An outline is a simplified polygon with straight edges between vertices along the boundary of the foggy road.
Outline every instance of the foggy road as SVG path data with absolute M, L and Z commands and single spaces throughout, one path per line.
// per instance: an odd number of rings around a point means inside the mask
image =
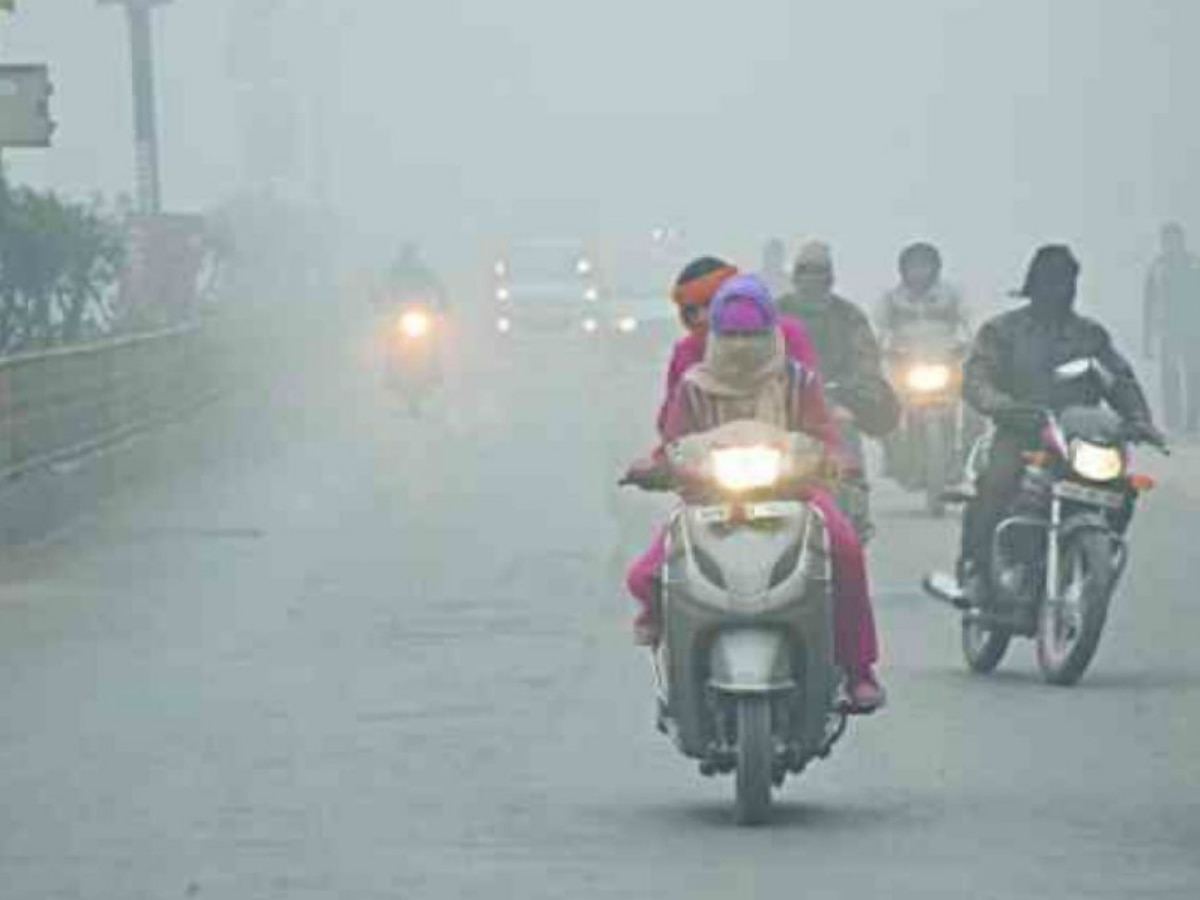
M 880 487 L 873 567 L 892 705 L 880 716 L 856 723 L 830 759 L 786 786 L 773 827 L 742 832 L 731 826 L 729 780 L 705 780 L 653 730 L 649 665 L 627 636 L 630 608 L 609 561 L 616 536 L 610 510 L 616 455 L 595 423 L 605 417 L 568 380 L 508 402 L 497 387 L 427 424 L 407 420 L 360 356 L 350 353 L 325 376 L 306 375 L 263 416 L 247 396 L 153 439 L 180 458 L 181 475 L 129 493 L 46 544 L 5 557 L 0 574 L 0 898 L 142 898 L 729 898 L 764 897 L 1193 898 L 1200 884 L 1200 608 L 1196 605 L 1194 547 L 1200 508 L 1177 489 L 1151 496 L 1134 528 L 1134 556 L 1095 667 L 1077 690 L 1049 689 L 1036 678 L 1031 644 L 1017 646 L 1001 675 L 986 681 L 964 675 L 953 616 L 920 597 L 919 573 L 949 560 L 957 526 L 918 517 L 919 501 Z M 648 537 L 656 502 L 628 498 Z M 1196 479 L 1177 459 L 1165 477 Z

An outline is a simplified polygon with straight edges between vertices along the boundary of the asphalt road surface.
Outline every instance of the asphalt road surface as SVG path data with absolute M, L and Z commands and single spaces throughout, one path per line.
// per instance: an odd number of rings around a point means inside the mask
M 367 352 L 326 353 L 324 369 L 277 382 L 269 398 L 253 392 L 127 451 L 177 458 L 176 474 L 129 489 L 71 529 L 0 563 L 0 899 L 298 898 L 754 898 L 758 897 L 1193 898 L 1200 896 L 1200 627 L 1197 475 L 1185 454 L 1160 469 L 1167 482 L 1134 523 L 1135 554 L 1096 664 L 1082 686 L 1062 691 L 1039 683 L 1030 644 L 1017 646 L 997 678 L 965 675 L 953 615 L 920 597 L 918 575 L 950 559 L 956 526 L 923 518 L 918 501 L 881 487 L 873 568 L 892 705 L 879 717 L 855 723 L 832 757 L 785 787 L 774 826 L 741 832 L 730 825 L 731 783 L 704 779 L 653 730 L 649 664 L 627 639 L 629 608 L 612 571 L 618 524 L 641 541 L 662 505 L 643 497 L 611 502 L 618 457 L 637 450 L 633 431 L 615 431 L 602 389 L 565 377 L 492 378 L 427 421 L 413 422 L 381 387 Z M 653 387 L 622 397 L 648 418 Z

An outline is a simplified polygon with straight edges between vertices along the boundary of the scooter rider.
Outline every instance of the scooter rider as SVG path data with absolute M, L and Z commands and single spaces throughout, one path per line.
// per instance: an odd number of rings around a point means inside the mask
M 900 255 L 898 260 L 899 284 L 884 295 L 879 304 L 876 315 L 876 323 L 883 345 L 888 346 L 903 344 L 907 329 L 915 324 L 932 322 L 944 326 L 949 336 L 968 333 L 969 329 L 968 315 L 960 291 L 942 279 L 943 260 L 940 251 L 931 243 L 919 242 L 907 246 Z
M 668 441 L 739 418 L 754 418 L 809 432 L 825 441 L 827 450 L 835 459 L 840 451 L 827 426 L 823 396 L 816 372 L 788 356 L 776 308 L 764 283 L 754 276 L 738 276 L 725 280 L 714 297 L 711 335 L 707 337 L 703 361 L 687 370 L 667 409 L 662 436 Z M 852 526 L 827 492 L 813 488 L 806 499 L 822 512 L 829 532 L 833 564 L 836 657 L 846 671 L 850 702 L 856 712 L 870 712 L 884 704 L 884 693 L 873 673 L 877 650 L 863 551 Z M 653 600 L 665 555 L 665 536 L 661 532 L 650 549 L 631 568 L 627 584 L 644 609 L 636 625 L 651 644 L 658 639 Z
M 1080 266 L 1069 247 L 1049 244 L 1036 250 L 1020 293 L 1029 304 L 991 319 L 979 330 L 964 369 L 964 397 L 972 407 L 995 423 L 996 428 L 986 467 L 977 484 L 977 497 L 967 508 L 963 524 L 959 577 L 964 587 L 979 600 L 986 599 L 992 535 L 1019 488 L 1024 464 L 1022 453 L 1037 447 L 1045 411 L 1105 401 L 1124 418 L 1134 439 L 1161 445 L 1165 440 L 1153 423 L 1151 411 L 1130 364 L 1115 348 L 1105 327 L 1074 312 Z M 1055 368 L 1078 358 L 1095 358 L 1113 378 L 1105 390 L 1096 378 L 1056 382 Z

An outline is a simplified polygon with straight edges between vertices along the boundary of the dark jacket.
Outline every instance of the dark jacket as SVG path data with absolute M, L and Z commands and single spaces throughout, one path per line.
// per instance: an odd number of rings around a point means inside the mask
M 867 316 L 853 303 L 836 295 L 818 302 L 802 301 L 795 293 L 780 299 L 781 311 L 802 320 L 816 349 L 823 381 L 828 387 L 829 399 L 851 411 L 860 430 L 873 437 L 881 437 L 895 429 L 899 422 L 900 406 L 892 387 L 883 374 L 880 348 Z
M 979 330 L 964 370 L 964 395 L 968 403 L 980 413 L 995 420 L 1003 430 L 1009 417 L 1035 407 L 1059 411 L 1069 406 L 1098 404 L 1103 400 L 1130 423 L 1152 423 L 1150 408 L 1130 364 L 1115 348 L 1106 329 L 1097 322 L 1071 312 L 1054 318 L 1037 315 L 1029 305 L 992 318 Z M 1114 378 L 1107 390 L 1097 378 L 1088 377 L 1059 382 L 1053 377 L 1056 367 L 1079 358 L 1096 358 Z

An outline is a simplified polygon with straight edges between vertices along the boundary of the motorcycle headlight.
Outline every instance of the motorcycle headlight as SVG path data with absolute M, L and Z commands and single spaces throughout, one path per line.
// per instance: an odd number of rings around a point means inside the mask
M 594 286 L 590 286 L 584 290 L 584 299 L 588 302 L 595 302 L 599 300 L 599 289 Z
M 639 326 L 638 320 L 631 316 L 621 318 L 617 322 L 617 330 L 622 333 L 627 334 L 635 332 Z
M 593 318 L 585 318 L 582 323 L 582 329 L 587 333 L 591 334 L 597 332 L 599 328 L 599 322 Z
M 399 322 L 399 328 L 402 334 L 409 338 L 418 339 L 427 335 L 432 330 L 432 320 L 429 314 L 419 310 L 412 310 L 403 314 Z
M 506 317 L 502 317 L 497 320 L 496 325 L 497 331 L 502 334 L 508 334 L 512 328 L 511 320 Z
M 511 299 L 511 292 L 509 288 L 503 286 L 496 289 L 495 296 L 498 301 L 505 302 Z
M 1125 465 L 1124 456 L 1118 448 L 1102 446 L 1076 439 L 1070 446 L 1070 462 L 1075 472 L 1082 477 L 1092 482 L 1109 482 L 1117 479 L 1124 473 Z
M 779 449 L 765 446 L 754 446 L 713 450 L 711 458 L 714 477 L 719 487 L 734 493 L 740 493 L 772 487 L 780 480 L 783 462 L 783 454 Z
M 588 258 L 582 258 L 577 261 L 576 268 L 576 272 L 581 276 L 585 276 L 589 274 L 593 271 L 593 264 Z
M 503 260 L 499 260 L 494 263 L 493 271 L 497 278 L 504 278 L 507 274 L 508 270 L 507 263 Z
M 905 381 L 908 388 L 921 393 L 931 393 L 943 390 L 950 386 L 952 373 L 949 366 L 942 364 L 918 364 L 911 367 L 906 373 Z

